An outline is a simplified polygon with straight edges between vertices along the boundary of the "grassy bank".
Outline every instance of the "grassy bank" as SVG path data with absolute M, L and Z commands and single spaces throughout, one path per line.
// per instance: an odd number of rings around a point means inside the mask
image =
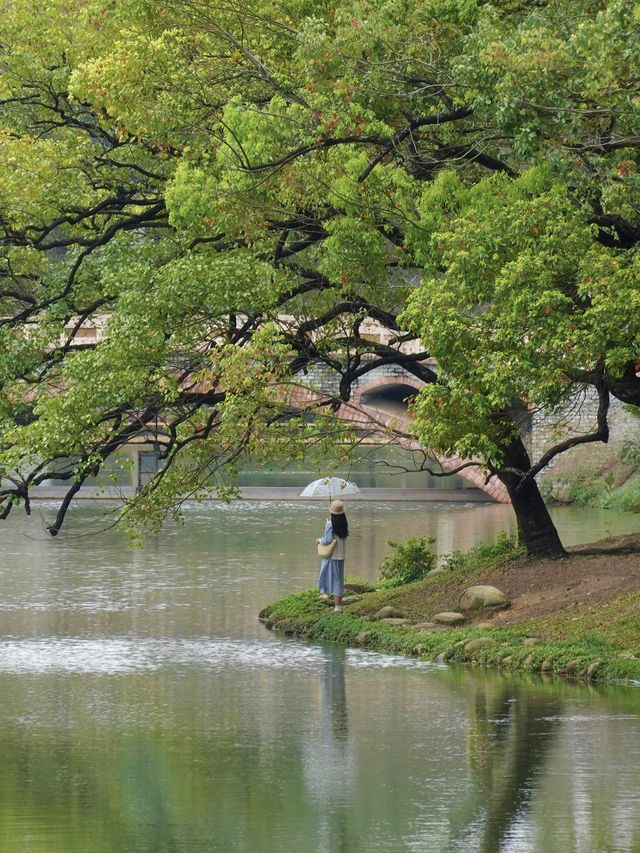
M 338 614 L 312 588 L 286 597 L 266 607 L 259 615 L 267 627 L 314 641 L 327 641 L 429 660 L 499 667 L 503 669 L 618 683 L 640 680 L 640 536 L 627 536 L 573 549 L 567 558 L 559 561 L 527 559 L 505 540 L 495 546 L 481 547 L 449 557 L 442 568 L 413 583 L 382 590 L 355 584 L 345 590 L 344 613 Z M 510 605 L 500 609 L 484 608 L 465 615 L 464 622 L 447 628 L 435 620 L 439 613 L 459 611 L 459 598 L 465 589 L 478 584 L 495 586 L 504 592 Z

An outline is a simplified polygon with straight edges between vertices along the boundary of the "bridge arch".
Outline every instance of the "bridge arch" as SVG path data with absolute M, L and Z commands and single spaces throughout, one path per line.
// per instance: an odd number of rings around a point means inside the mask
M 411 376 L 399 375 L 381 377 L 360 383 L 354 392 L 351 403 L 342 406 L 339 412 L 341 417 L 370 428 L 376 424 L 382 429 L 389 427 L 403 428 L 409 425 L 407 399 L 416 394 L 425 384 Z M 480 465 L 465 468 L 456 474 L 486 493 L 496 501 L 502 503 L 511 502 L 505 487 L 495 476 L 488 483 Z M 432 454 L 445 471 L 452 471 L 468 461 L 460 457 L 448 458 Z M 404 439 L 400 442 L 408 449 L 422 449 L 416 439 Z
M 403 377 L 382 377 L 359 385 L 353 395 L 353 403 L 357 406 L 365 406 L 381 410 L 391 409 L 390 414 L 403 414 L 406 418 L 407 408 L 406 398 L 414 396 L 424 384 L 415 378 L 401 376 Z

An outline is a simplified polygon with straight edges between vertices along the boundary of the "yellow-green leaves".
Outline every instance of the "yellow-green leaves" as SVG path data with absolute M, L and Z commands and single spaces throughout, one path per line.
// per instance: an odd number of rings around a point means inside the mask
M 363 286 L 374 287 L 386 281 L 385 260 L 388 252 L 385 248 L 382 236 L 375 228 L 359 222 L 357 218 L 343 217 L 333 219 L 326 224 L 329 235 L 323 243 L 318 256 L 318 270 L 330 278 L 344 293 L 361 291 Z
M 437 362 L 439 382 L 421 395 L 413 421 L 426 448 L 496 460 L 509 437 L 502 414 L 515 403 L 554 408 L 604 365 L 617 376 L 638 362 L 639 116 L 637 3 L 626 0 L 488 4 L 477 0 L 373 0 L 216 3 L 92 0 L 14 0 L 3 11 L 3 72 L 0 78 L 0 344 L 0 420 L 4 428 L 0 465 L 20 473 L 29 461 L 40 474 L 61 455 L 77 461 L 77 476 L 100 465 L 100 454 L 147 432 L 146 417 L 165 419 L 168 465 L 156 484 L 160 503 L 202 485 L 247 454 L 330 446 L 313 403 L 316 428 L 286 409 L 304 369 L 325 368 L 345 399 L 376 361 L 403 363 L 418 336 Z M 429 381 L 429 364 L 411 361 L 407 369 Z M 400 311 L 407 335 L 396 327 Z
M 516 181 L 504 178 L 490 179 L 465 189 L 455 177 L 441 176 L 427 197 L 433 203 L 423 213 L 437 229 L 430 239 L 429 254 L 432 272 L 412 295 L 403 319 L 418 333 L 438 363 L 443 386 L 426 389 L 416 410 L 417 431 L 444 453 L 476 453 L 496 459 L 500 448 L 486 445 L 492 434 L 491 417 L 483 427 L 479 421 L 512 405 L 514 399 L 533 407 L 552 408 L 572 395 L 571 381 L 594 370 L 599 359 L 604 359 L 612 372 L 622 372 L 640 346 L 637 305 L 639 299 L 636 254 L 603 248 L 585 210 L 578 208 L 566 188 L 538 169 Z

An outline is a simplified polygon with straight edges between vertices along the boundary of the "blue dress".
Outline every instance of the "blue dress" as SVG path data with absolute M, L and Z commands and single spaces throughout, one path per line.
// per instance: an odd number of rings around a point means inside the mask
M 322 593 L 341 597 L 344 589 L 344 560 L 346 553 L 346 540 L 338 537 L 338 541 L 330 558 L 322 558 L 317 586 Z M 333 527 L 328 519 L 321 540 L 321 544 L 329 544 L 334 538 Z

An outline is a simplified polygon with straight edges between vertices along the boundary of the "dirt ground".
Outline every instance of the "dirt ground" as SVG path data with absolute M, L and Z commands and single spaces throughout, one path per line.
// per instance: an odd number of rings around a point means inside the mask
M 511 601 L 511 607 L 496 614 L 491 621 L 496 625 L 512 625 L 526 618 L 535 619 L 574 605 L 602 604 L 617 596 L 637 590 L 640 586 L 640 534 L 631 534 L 595 543 L 568 548 L 569 557 L 559 560 L 542 560 L 530 561 L 525 558 L 518 559 L 485 579 L 478 579 L 474 583 L 490 583 L 498 586 Z

